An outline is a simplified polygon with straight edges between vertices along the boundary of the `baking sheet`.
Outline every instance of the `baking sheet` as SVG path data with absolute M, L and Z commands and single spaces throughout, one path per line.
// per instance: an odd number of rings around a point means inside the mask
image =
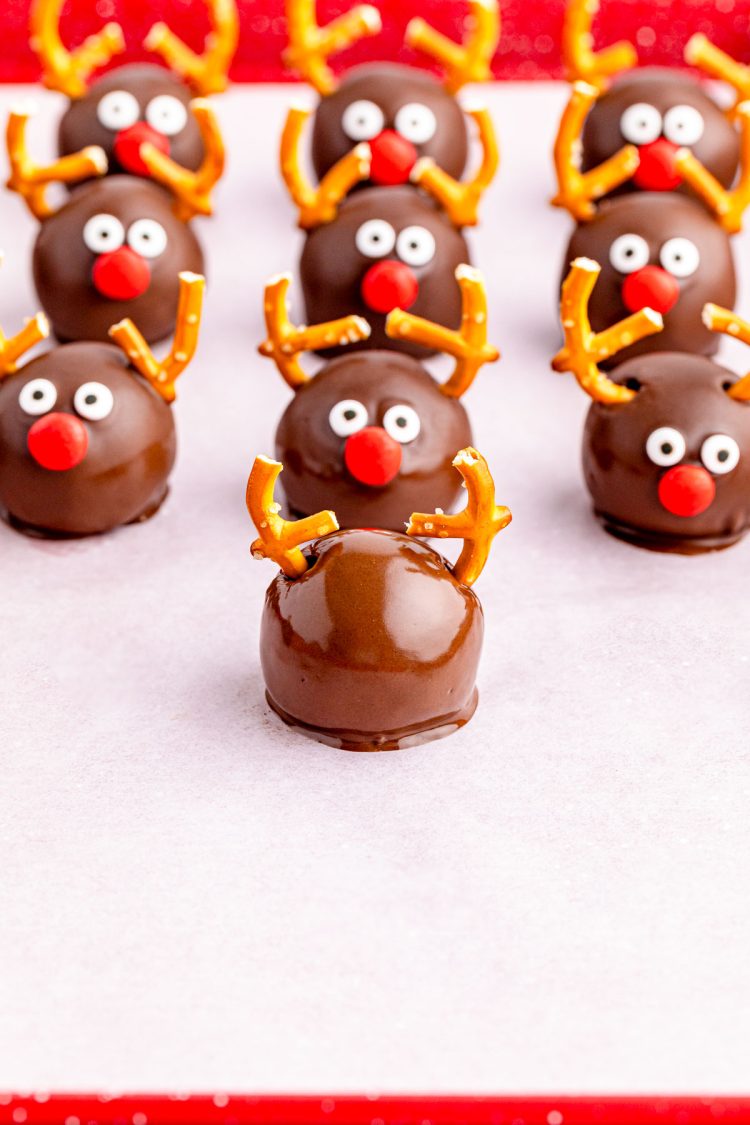
M 487 91 L 504 147 L 502 175 L 488 197 L 475 257 L 489 279 L 492 333 L 505 356 L 479 378 L 465 401 L 514 523 L 499 539 L 477 588 L 488 618 L 479 710 L 471 724 L 449 739 L 396 755 L 352 755 L 319 746 L 286 730 L 264 705 L 257 653 L 258 613 L 274 567 L 251 561 L 243 491 L 253 455 L 273 449 L 273 430 L 290 392 L 260 356 L 262 283 L 272 272 L 293 267 L 300 242 L 276 172 L 275 151 L 289 89 L 234 90 L 218 103 L 232 153 L 216 220 L 202 225 L 211 275 L 200 356 L 181 383 L 176 408 L 181 449 L 169 502 L 151 523 L 79 543 L 32 541 L 0 526 L 2 674 L 0 678 L 0 1089 L 472 1092 L 735 1092 L 747 1087 L 750 1038 L 749 763 L 749 542 L 712 557 L 685 559 L 642 552 L 605 536 L 590 514 L 577 463 L 586 396 L 547 366 L 557 343 L 555 288 L 570 220 L 545 206 L 552 188 L 549 151 L 565 88 L 506 84 Z M 0 199 L 0 311 L 9 332 L 36 309 L 28 268 L 35 225 L 15 197 Z M 33 151 L 48 154 L 60 99 L 40 92 Z M 736 240 L 740 271 L 747 281 L 750 238 Z M 750 352 L 732 344 L 724 358 L 747 369 Z M 0 91 L 1 114 L 24 89 Z

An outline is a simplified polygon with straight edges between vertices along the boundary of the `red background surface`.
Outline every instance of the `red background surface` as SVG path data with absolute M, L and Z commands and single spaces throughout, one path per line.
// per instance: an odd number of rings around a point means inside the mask
M 603 44 L 623 35 L 636 41 L 643 62 L 680 64 L 683 45 L 692 33 L 702 31 L 712 36 L 718 45 L 746 63 L 750 61 L 750 0 L 604 0 L 596 31 Z M 198 46 L 208 24 L 198 0 L 70 0 L 65 5 L 62 27 L 66 41 L 74 45 L 108 20 L 117 19 L 125 29 L 131 58 L 145 57 L 138 46 L 155 19 L 164 19 L 193 46 Z M 496 75 L 506 79 L 534 79 L 560 76 L 559 42 L 564 0 L 502 0 L 503 36 L 496 62 Z M 284 0 L 239 0 L 243 36 L 232 74 L 236 81 L 277 81 L 286 78 L 279 57 L 285 44 Z M 417 57 L 402 47 L 404 29 L 409 18 L 420 13 L 445 32 L 458 36 L 465 11 L 465 0 L 374 0 L 382 14 L 384 30 L 380 36 L 351 49 L 337 60 L 338 67 L 367 59 L 394 58 L 414 62 Z M 34 81 L 39 69 L 27 43 L 29 0 L 0 0 L 0 78 L 4 81 Z M 320 20 L 325 21 L 351 6 L 348 0 L 319 0 Z

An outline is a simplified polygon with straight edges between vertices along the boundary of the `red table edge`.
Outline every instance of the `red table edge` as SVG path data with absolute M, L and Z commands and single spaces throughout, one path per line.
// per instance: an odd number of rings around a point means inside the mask
M 25 1095 L 0 1093 L 0 1125 L 201 1125 L 658 1125 L 715 1125 L 719 1122 L 750 1125 L 750 1096 L 652 1096 L 635 1097 L 599 1096 L 436 1097 L 430 1096 L 376 1096 L 364 1097 L 324 1095 L 305 1097 L 229 1095 L 98 1095 L 48 1094 Z

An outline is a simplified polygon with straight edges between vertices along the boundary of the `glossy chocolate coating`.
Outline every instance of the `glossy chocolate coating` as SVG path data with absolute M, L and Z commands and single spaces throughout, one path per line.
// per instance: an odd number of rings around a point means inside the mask
M 335 358 L 319 374 L 299 388 L 280 421 L 276 437 L 276 458 L 285 465 L 282 481 L 290 508 L 296 515 L 308 515 L 324 509 L 334 509 L 341 527 L 375 527 L 402 531 L 413 511 L 451 510 L 460 495 L 461 481 L 452 464 L 456 451 L 472 444 L 471 429 L 466 412 L 460 401 L 448 397 L 417 360 L 395 352 L 362 352 Z M 401 445 L 402 461 L 398 475 L 384 487 L 372 487 L 358 482 L 345 467 L 344 455 L 347 439 L 336 435 L 329 422 L 330 410 L 345 399 L 356 399 L 368 409 L 368 426 L 382 426 L 386 410 L 401 403 L 412 407 L 420 417 L 421 429 L 415 440 Z
M 608 531 L 635 544 L 657 550 L 692 554 L 731 545 L 745 533 L 750 523 L 750 404 L 731 400 L 724 388 L 737 381 L 737 376 L 705 357 L 674 353 L 662 353 L 634 359 L 618 367 L 610 377 L 620 385 L 633 381 L 641 388 L 632 402 L 618 405 L 591 404 L 583 436 L 583 470 L 596 513 Z M 684 517 L 674 515 L 659 502 L 658 483 L 667 469 L 652 463 L 645 450 L 649 434 L 665 425 L 679 431 L 685 438 L 687 450 L 681 464 L 701 466 L 701 447 L 706 438 L 716 434 L 728 435 L 738 443 L 742 455 L 736 469 L 724 475 L 713 474 L 717 493 L 712 504 L 700 515 Z
M 133 174 L 131 170 L 122 167 L 116 158 L 114 150 L 119 131 L 107 127 L 97 118 L 99 103 L 107 95 L 116 91 L 125 91 L 135 96 L 140 108 L 140 121 L 145 121 L 147 108 L 154 98 L 168 96 L 175 98 L 187 108 L 192 96 L 188 88 L 180 79 L 163 68 L 152 64 L 138 64 L 115 68 L 94 82 L 84 96 L 70 103 L 59 124 L 58 144 L 60 155 L 70 155 L 90 145 L 100 146 L 106 153 L 109 164 L 109 174 Z M 168 138 L 170 157 L 182 166 L 191 170 L 197 170 L 203 158 L 204 148 L 197 122 L 189 112 L 187 122 L 180 132 Z
M 649 265 L 660 266 L 660 250 L 669 239 L 679 237 L 689 238 L 699 250 L 700 264 L 691 276 L 679 279 L 680 295 L 673 309 L 665 315 L 663 331 L 639 341 L 602 366 L 613 366 L 637 355 L 659 351 L 686 351 L 709 355 L 717 351 L 721 339 L 704 326 L 701 315 L 704 304 L 710 302 L 733 309 L 736 295 L 735 271 L 729 238 L 705 210 L 682 195 L 641 193 L 606 202 L 592 221 L 577 226 L 569 243 L 565 258 L 565 274 L 572 261 L 579 257 L 591 258 L 601 265 L 601 273 L 590 299 L 589 309 L 592 328 L 598 332 L 631 314 L 621 296 L 623 282 L 627 275 L 615 269 L 610 260 L 610 248 L 617 238 L 628 233 L 637 234 L 647 242 L 650 250 Z
M 435 77 L 425 72 L 397 64 L 371 64 L 351 69 L 344 76 L 335 92 L 321 99 L 315 117 L 312 140 L 312 161 L 319 180 L 358 143 L 345 133 L 342 123 L 343 114 L 350 104 L 365 99 L 378 106 L 384 117 L 383 129 L 396 131 L 396 115 L 404 106 L 414 104 L 425 106 L 436 116 L 437 128 L 431 139 L 415 146 L 418 158 L 427 157 L 434 159 L 438 166 L 456 179 L 460 179 L 465 169 L 468 156 L 468 135 L 464 114 L 458 102 Z
M 152 515 L 166 495 L 168 478 L 175 459 L 176 441 L 172 409 L 128 364 L 119 348 L 112 345 L 81 343 L 62 346 L 34 360 L 0 382 L 0 506 L 15 525 L 38 534 L 81 536 L 104 532 Z M 115 404 L 109 416 L 96 422 L 83 419 L 88 435 L 88 449 L 81 463 L 66 471 L 54 471 L 41 467 L 28 451 L 27 434 L 39 417 L 26 414 L 19 402 L 19 393 L 28 382 L 41 377 L 54 383 L 58 398 L 51 411 L 77 415 L 73 402 L 76 390 L 87 382 L 99 382 L 111 389 Z
M 280 573 L 268 589 L 261 624 L 261 661 L 270 705 L 288 722 L 328 745 L 363 751 L 395 749 L 448 735 L 469 720 L 478 702 L 475 682 L 483 635 L 483 613 L 474 591 L 457 582 L 442 556 L 423 543 L 400 534 L 380 531 L 349 530 L 328 535 L 309 548 L 310 568 L 301 578 L 290 580 Z
M 76 189 L 62 208 L 42 224 L 34 249 L 33 272 L 38 297 L 60 341 L 90 340 L 107 341 L 109 328 L 123 318 L 131 318 L 149 343 L 168 337 L 174 330 L 179 292 L 180 271 L 204 272 L 203 253 L 190 227 L 179 221 L 173 213 L 171 197 L 161 188 L 152 183 L 132 177 L 119 176 L 88 183 Z M 168 242 L 162 255 L 149 259 L 151 281 L 145 293 L 131 300 L 115 301 L 102 296 L 92 284 L 92 272 L 97 256 L 84 243 L 83 230 L 87 220 L 98 214 L 115 215 L 127 232 L 138 219 L 155 219 L 166 231 Z
M 582 167 L 585 172 L 608 159 L 628 142 L 621 132 L 620 123 L 623 112 L 631 105 L 644 103 L 655 107 L 663 117 L 675 106 L 689 106 L 697 110 L 704 118 L 704 131 L 699 140 L 688 147 L 725 188 L 730 186 L 737 172 L 739 155 L 739 141 L 737 132 L 720 108 L 699 83 L 688 75 L 664 68 L 643 68 L 619 76 L 593 107 L 587 118 L 582 135 Z M 612 194 L 628 193 L 640 190 L 633 181 L 629 181 Z M 677 190 L 693 194 L 683 183 Z
M 370 258 L 361 253 L 355 242 L 357 231 L 367 221 L 377 219 L 387 221 L 397 234 L 412 226 L 425 227 L 435 238 L 436 252 L 429 264 L 412 269 L 419 283 L 419 293 L 409 312 L 454 329 L 461 325 L 461 295 L 454 276 L 457 266 L 470 262 L 468 247 L 462 235 L 434 203 L 408 187 L 368 188 L 350 197 L 341 205 L 337 219 L 310 232 L 306 239 L 300 265 L 300 274 L 308 323 L 319 323 L 355 313 L 367 319 L 372 329 L 371 337 L 346 348 L 395 349 L 412 355 L 423 356 L 435 353 L 415 344 L 387 337 L 385 330 L 386 315 L 372 311 L 364 301 L 360 288 L 365 274 L 377 261 L 398 260 L 397 250 L 381 259 Z M 342 349 L 337 348 L 321 354 L 338 354 Z

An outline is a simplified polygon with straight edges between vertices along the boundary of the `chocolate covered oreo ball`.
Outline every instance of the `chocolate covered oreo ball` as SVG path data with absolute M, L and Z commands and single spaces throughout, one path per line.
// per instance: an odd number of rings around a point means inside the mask
M 701 315 L 704 304 L 711 300 L 732 308 L 736 292 L 735 273 L 729 237 L 701 206 L 682 196 L 641 193 L 606 202 L 591 221 L 576 227 L 565 255 L 565 265 L 580 257 L 592 259 L 601 265 L 601 273 L 588 309 L 593 329 L 598 332 L 636 311 L 649 306 L 664 317 L 664 331 L 657 337 L 634 344 L 623 352 L 624 359 L 653 350 L 694 352 L 709 355 L 717 351 L 718 339 L 704 325 Z
M 183 167 L 195 171 L 200 167 L 204 154 L 203 144 L 197 122 L 189 110 L 192 93 L 178 77 L 155 65 L 140 64 L 120 67 L 94 82 L 84 96 L 71 102 L 61 120 L 59 128 L 59 150 L 62 155 L 71 155 L 90 145 L 100 146 L 107 155 L 109 174 L 129 174 L 148 178 L 151 174 L 140 153 L 142 145 L 148 143 Z
M 381 349 L 396 346 L 410 354 L 425 356 L 430 350 L 407 341 L 402 343 L 389 341 L 385 329 L 386 316 L 398 307 L 453 329 L 459 327 L 461 314 L 460 295 L 452 281 L 457 267 L 470 260 L 465 238 L 435 204 L 407 187 L 369 188 L 348 198 L 340 207 L 336 220 L 311 231 L 307 236 L 301 260 L 300 272 L 307 317 L 311 322 L 329 321 L 351 313 L 367 318 L 372 330 L 369 337 L 355 346 Z

